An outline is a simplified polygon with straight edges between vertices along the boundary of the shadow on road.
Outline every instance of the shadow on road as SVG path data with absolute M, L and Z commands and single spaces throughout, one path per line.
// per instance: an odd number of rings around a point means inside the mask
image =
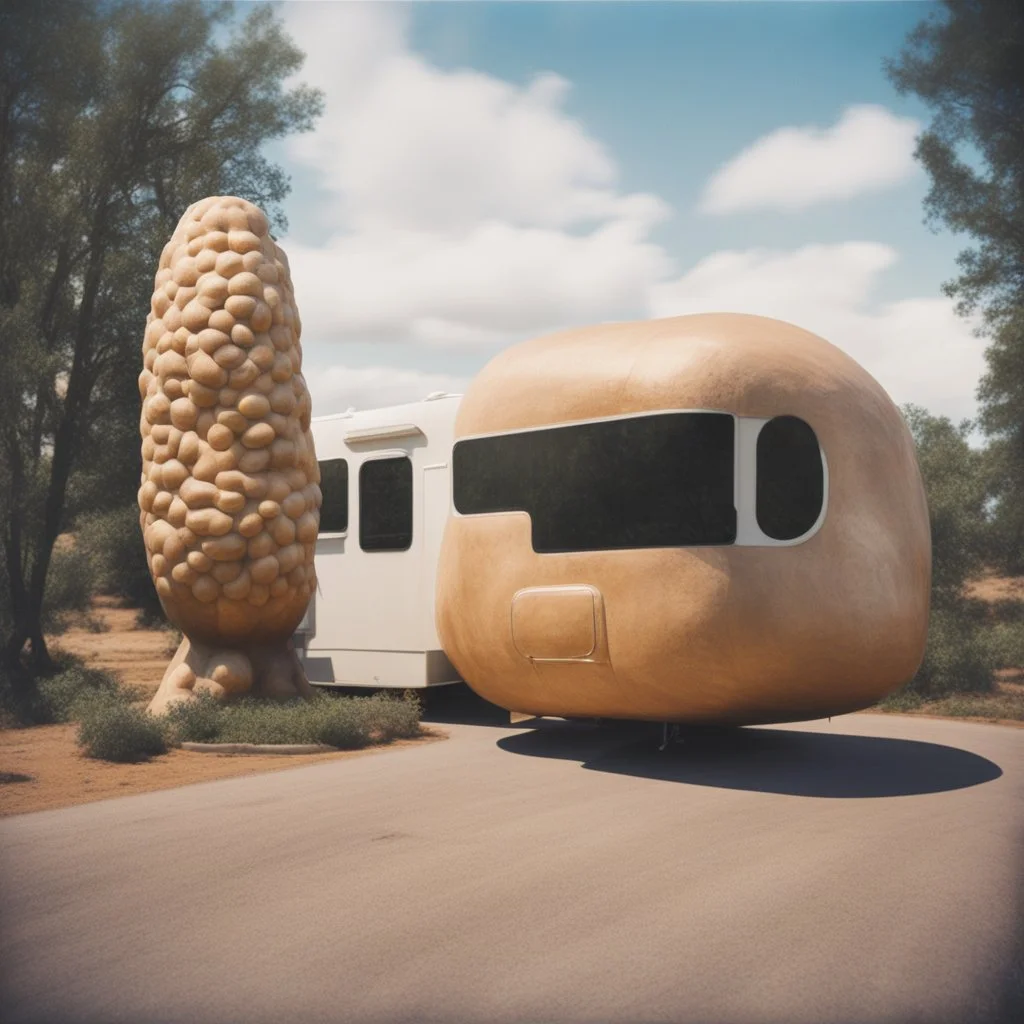
M 961 749 L 930 742 L 765 728 L 703 729 L 684 733 L 684 741 L 659 751 L 660 731 L 651 725 L 618 723 L 597 725 L 549 720 L 534 720 L 529 731 L 500 739 L 497 746 L 514 754 L 577 760 L 587 769 L 692 785 L 800 796 L 835 798 L 893 797 L 943 792 L 978 785 L 998 778 L 1003 772 L 993 761 Z
M 429 724 L 458 724 L 485 725 L 510 728 L 510 717 L 508 711 L 483 699 L 464 683 L 429 689 L 421 692 L 420 696 L 424 704 L 423 722 Z M 522 724 L 531 729 L 535 720 L 528 720 Z

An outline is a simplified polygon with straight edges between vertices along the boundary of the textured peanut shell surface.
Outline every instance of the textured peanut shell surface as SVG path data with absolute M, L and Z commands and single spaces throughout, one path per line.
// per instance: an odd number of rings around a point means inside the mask
M 813 426 L 828 463 L 827 513 L 818 533 L 790 547 L 726 546 L 540 554 L 533 552 L 527 514 L 452 517 L 446 526 L 438 571 L 437 623 L 442 645 L 465 679 L 486 699 L 522 713 L 742 724 L 804 719 L 861 709 L 911 679 L 921 662 L 927 630 L 931 566 L 928 511 L 912 440 L 898 410 L 875 379 L 842 351 L 809 332 L 779 321 L 745 315 L 713 314 L 571 330 L 515 346 L 496 357 L 471 385 L 459 409 L 455 438 L 660 409 L 717 410 L 750 417 L 799 416 Z M 560 587 L 516 609 L 519 635 L 542 635 L 559 648 L 552 657 L 525 657 L 514 642 L 512 606 L 517 591 Z
M 224 656 L 205 673 L 197 650 L 211 657 L 218 651 L 257 651 L 255 662 L 218 672 L 228 684 L 210 687 L 228 692 L 250 689 L 254 665 L 280 661 L 273 647 L 286 648 L 315 588 L 314 554 L 321 500 L 318 468 L 310 429 L 311 401 L 301 370 L 300 323 L 285 255 L 270 236 L 266 216 L 250 202 L 232 197 L 209 197 L 188 208 L 162 253 L 143 345 L 144 368 L 140 376 L 143 473 L 138 497 L 148 562 L 163 608 L 192 644 L 187 663 L 199 678 L 215 679 Z M 176 686 L 182 692 L 194 682 Z

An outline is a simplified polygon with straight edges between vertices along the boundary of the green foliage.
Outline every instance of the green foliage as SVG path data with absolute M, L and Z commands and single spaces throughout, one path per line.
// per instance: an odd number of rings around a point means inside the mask
M 993 562 L 1012 575 L 1024 575 L 1024 309 L 994 328 L 991 343 L 986 353 L 988 371 L 982 379 L 978 393 L 981 406 L 981 424 L 990 440 L 985 456 L 986 481 L 994 504 L 990 535 Z
M 336 700 L 321 696 L 311 701 L 300 700 L 277 703 L 253 699 L 240 701 L 228 709 L 220 734 L 220 741 L 262 744 L 325 744 L 345 749 L 354 749 L 367 745 L 371 740 L 369 718 L 360 699 Z
M 165 717 L 171 742 L 211 742 L 265 744 L 321 744 L 342 749 L 357 749 L 374 743 L 414 737 L 420 734 L 421 706 L 411 693 L 402 696 L 340 697 L 318 694 L 313 699 L 279 702 L 247 698 L 225 705 L 208 694 L 199 693 L 194 700 L 180 702 L 169 708 Z
M 204 692 L 195 695 L 194 699 L 178 701 L 171 705 L 164 714 L 168 736 L 175 745 L 184 742 L 216 742 L 220 735 L 224 711 L 224 705 L 210 693 Z
M 40 680 L 27 699 L 21 698 L 10 685 L 9 672 L 0 667 L 0 719 L 5 727 L 19 727 L 67 722 L 77 719 L 82 708 L 94 698 L 131 702 L 134 692 L 123 686 L 115 675 L 100 670 L 87 668 L 81 659 L 60 651 L 56 659 L 56 671 Z
M 923 665 L 903 692 L 931 696 L 957 691 L 988 692 L 993 686 L 993 657 L 976 607 L 964 597 L 964 584 L 981 573 L 987 549 L 986 495 L 983 454 L 968 444 L 973 424 L 967 420 L 955 426 L 948 418 L 932 416 L 920 407 L 909 405 L 902 410 L 913 437 L 927 497 L 932 541 L 932 593 L 928 640 Z
M 167 749 L 163 723 L 143 709 L 115 697 L 97 697 L 78 706 L 79 722 L 77 741 L 88 757 L 117 762 L 138 762 L 165 753 Z
M 78 659 L 74 659 L 60 672 L 39 682 L 39 692 L 46 704 L 52 722 L 69 722 L 77 719 L 89 703 L 95 700 L 129 703 L 135 698 L 134 692 L 123 686 L 114 675 L 100 670 L 87 668 Z
M 4 372 L 0 376 L 0 540 L 5 554 L 0 607 L 5 663 L 13 672 L 28 641 L 36 673 L 50 669 L 42 627 L 44 593 L 55 539 L 83 514 L 127 508 L 134 496 L 139 477 L 138 388 L 141 343 L 158 256 L 179 217 L 192 202 L 211 194 L 237 194 L 264 207 L 279 231 L 285 226 L 280 204 L 290 187 L 284 175 L 261 154 L 265 142 L 311 128 L 322 107 L 322 96 L 304 86 L 287 86 L 304 58 L 283 32 L 272 5 L 258 5 L 240 20 L 233 5 L 187 0 L 120 0 L 116 4 L 74 0 L 51 5 L 18 0 L 0 5 L 0 331 L 4 344 Z
M 886 62 L 887 73 L 901 93 L 913 93 L 933 109 L 934 116 L 927 130 L 919 137 L 916 154 L 930 176 L 931 187 L 925 201 L 926 219 L 935 228 L 943 226 L 971 237 L 976 244 L 958 255 L 959 276 L 944 287 L 964 315 L 981 310 L 984 333 L 992 340 L 986 354 L 988 367 L 978 393 L 981 404 L 980 425 L 994 442 L 988 481 L 995 501 L 993 538 L 1000 563 L 1010 572 L 1024 572 L 1024 201 L 1024 9 L 1024 5 L 996 0 L 945 0 L 943 16 L 930 16 L 912 32 L 899 60 Z
M 881 710 L 889 712 L 908 712 L 921 711 L 932 714 L 950 717 L 1000 719 L 1012 721 L 1024 721 L 1024 692 L 1008 692 L 996 694 L 980 694 L 958 693 L 927 700 L 915 694 L 898 694 L 878 704 Z
M 163 622 L 163 614 L 149 571 L 140 527 L 138 506 L 134 500 L 130 504 L 107 510 L 84 514 L 78 517 L 75 523 L 76 548 L 88 559 L 91 591 L 120 597 L 152 621 Z
M 48 633 L 55 634 L 64 632 L 72 615 L 85 613 L 89 607 L 92 590 L 92 571 L 89 556 L 75 544 L 60 545 L 54 551 L 46 584 L 43 609 L 43 626 Z
M 986 498 L 983 455 L 968 442 L 973 424 L 967 420 L 955 426 L 947 417 L 934 417 L 920 407 L 910 405 L 903 407 L 903 413 L 914 440 L 929 507 L 933 558 L 932 601 L 934 606 L 951 607 L 961 601 L 965 582 L 981 573 L 987 543 L 985 504 Z
M 1015 669 L 1024 669 L 1024 621 L 1002 621 L 988 628 L 987 642 L 992 660 L 996 668 Z
M 987 693 L 993 689 L 996 661 L 986 627 L 967 612 L 965 606 L 933 608 L 930 618 L 928 640 L 923 664 L 914 679 L 906 689 L 914 693 L 930 697 L 957 692 Z

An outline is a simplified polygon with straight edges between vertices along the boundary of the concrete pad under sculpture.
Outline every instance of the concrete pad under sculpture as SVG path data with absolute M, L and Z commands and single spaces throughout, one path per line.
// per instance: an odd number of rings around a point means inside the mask
M 511 710 L 535 714 L 743 724 L 804 719 L 861 709 L 912 678 L 922 658 L 927 630 L 931 565 L 928 511 L 912 439 L 897 408 L 876 381 L 848 355 L 817 336 L 781 321 L 743 315 L 713 314 L 570 330 L 514 346 L 494 358 L 468 388 L 456 420 L 455 497 L 459 508 L 459 440 L 664 410 L 703 410 L 762 420 L 795 416 L 812 428 L 826 465 L 821 519 L 804 538 L 772 546 L 757 542 L 572 551 L 534 550 L 536 524 L 525 510 L 451 516 L 447 525 L 438 569 L 436 624 L 445 650 L 462 675 L 483 697 Z
M 301 371 L 300 325 L 286 256 L 271 237 L 266 216 L 253 204 L 235 197 L 209 197 L 188 208 L 162 253 L 143 345 L 144 367 L 140 377 L 143 472 L 139 495 L 140 517 L 150 570 L 165 613 L 186 635 L 149 708 L 156 712 L 203 689 L 222 697 L 249 692 L 269 696 L 310 695 L 311 689 L 290 640 L 315 588 L 314 549 L 319 526 L 320 476 L 310 431 L 311 400 Z

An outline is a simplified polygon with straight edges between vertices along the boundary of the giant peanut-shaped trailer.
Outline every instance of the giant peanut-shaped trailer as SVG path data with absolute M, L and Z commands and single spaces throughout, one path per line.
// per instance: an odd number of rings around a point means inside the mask
M 511 711 L 539 715 L 739 724 L 806 719 L 864 708 L 911 679 L 921 662 L 927 630 L 931 563 L 928 512 L 912 439 L 898 410 L 875 379 L 842 351 L 794 325 L 755 316 L 716 314 L 574 329 L 514 346 L 493 359 L 462 396 L 313 422 L 324 496 L 316 563 L 321 586 L 305 644 L 306 670 L 312 682 L 375 686 L 425 686 L 463 678 L 483 697 Z M 344 506 L 346 531 L 328 531 L 332 510 Z

